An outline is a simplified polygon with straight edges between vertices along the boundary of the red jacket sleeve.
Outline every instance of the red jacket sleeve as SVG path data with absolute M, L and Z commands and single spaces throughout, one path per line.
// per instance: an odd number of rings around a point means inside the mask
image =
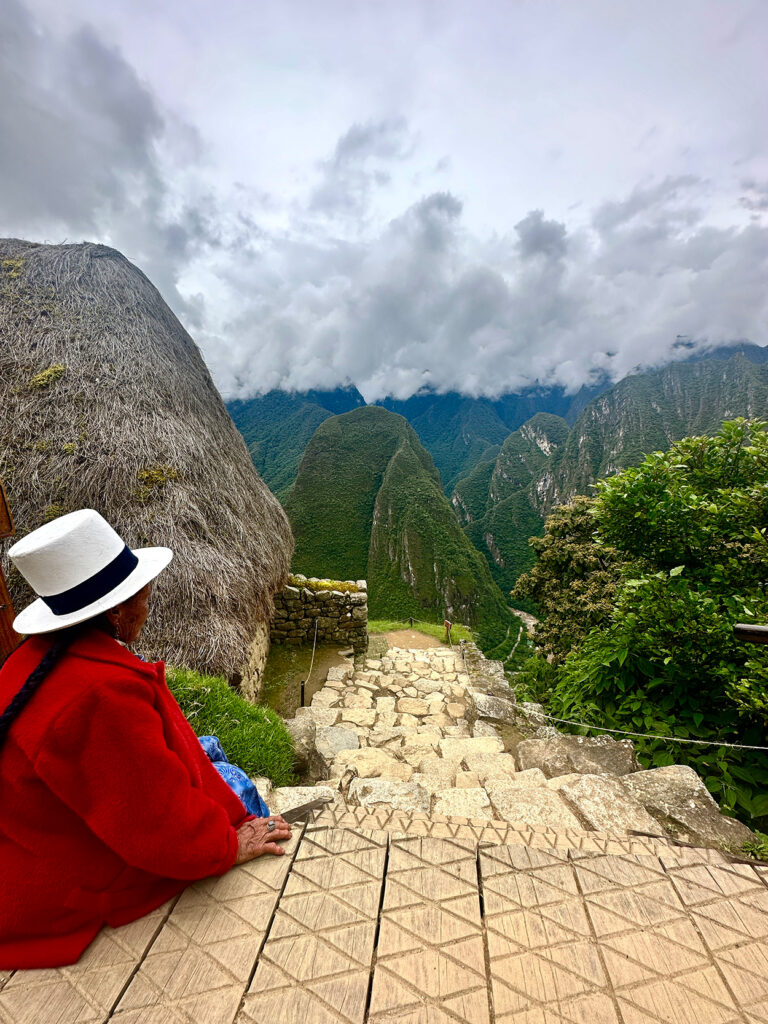
M 184 762 L 166 745 L 162 717 L 155 707 L 152 683 L 127 673 L 90 686 L 76 697 L 48 732 L 35 760 L 35 770 L 53 792 L 88 825 L 91 830 L 127 864 L 164 877 L 192 880 L 223 873 L 235 864 L 238 836 L 224 807 L 193 784 Z

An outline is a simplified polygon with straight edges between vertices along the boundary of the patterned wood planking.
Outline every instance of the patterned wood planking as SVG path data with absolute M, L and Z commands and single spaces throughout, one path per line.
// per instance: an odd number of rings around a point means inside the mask
M 592 1024 L 619 1024 L 608 981 L 567 851 L 516 847 L 485 848 L 479 852 L 493 1002 L 496 1022 L 524 1021 L 529 1024 L 588 1022 Z
M 374 1024 L 417 1022 L 440 1024 L 459 1021 L 468 1024 L 489 1024 L 489 1011 L 482 923 L 477 881 L 476 844 L 467 841 L 412 837 L 392 838 L 368 1019 Z
M 497 1021 L 581 1022 L 595 1024 L 728 1024 L 746 1021 L 738 1006 L 761 1013 L 760 993 L 755 986 L 735 998 L 723 965 L 716 962 L 665 867 L 657 857 L 594 855 L 507 847 L 480 851 L 494 1005 Z M 738 865 L 682 865 L 680 859 L 670 856 L 670 869 L 682 879 L 693 870 L 711 876 L 724 872 L 751 897 L 768 894 L 755 874 L 747 880 Z M 710 908 L 717 899 L 711 892 L 702 905 Z
M 306 1021 L 312 1024 L 362 1024 L 364 1019 L 386 860 L 388 837 L 385 833 L 321 828 L 310 828 L 306 831 L 237 1024 L 260 1024 L 264 1021 Z
M 280 857 L 264 856 L 239 867 L 218 878 L 206 879 L 191 886 L 183 892 L 110 1019 L 125 1024 L 231 1024 L 248 984 L 300 840 L 301 830 L 295 830 L 292 838 L 285 844 L 286 854 Z
M 75 965 L 55 970 L 16 971 L 0 989 L 0 1023 L 9 1024 L 101 1024 L 108 1019 L 110 1013 L 172 909 L 173 900 L 147 916 L 119 929 L 104 928 Z
M 575 871 L 621 1013 L 627 1024 L 654 1024 L 659 1021 L 668 1021 L 672 1024 L 735 1024 L 744 1020 L 663 865 L 658 858 L 597 857 L 576 861 Z
M 672 883 L 715 963 L 729 991 L 750 1022 L 768 1022 L 768 886 L 764 868 L 756 869 L 747 864 L 711 863 L 696 863 L 692 857 L 687 864 L 661 857 Z
M 0 972 L 0 1024 L 238 1024 L 295 1021 L 305 1024 L 487 1024 L 619 1024 L 765 1024 L 768 1019 L 768 867 L 735 863 L 719 852 L 577 831 L 562 833 L 477 821 L 435 819 L 359 809 L 332 812 L 334 828 L 316 823 L 294 837 L 284 858 L 263 858 L 188 888 L 176 902 L 123 929 L 104 929 L 77 965 L 55 971 Z M 377 831 L 360 825 L 383 824 Z

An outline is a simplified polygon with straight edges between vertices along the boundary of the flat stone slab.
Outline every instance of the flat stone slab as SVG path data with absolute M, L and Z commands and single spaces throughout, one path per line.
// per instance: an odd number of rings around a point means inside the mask
M 321 786 L 293 787 L 283 787 L 274 789 L 271 794 L 270 803 L 270 809 L 273 814 L 279 814 L 314 800 L 323 798 L 333 802 L 337 795 L 335 790 L 329 786 Z
M 315 741 L 316 749 L 329 766 L 338 754 L 344 750 L 356 749 L 360 746 L 358 735 L 353 729 L 336 725 L 317 730 Z
M 348 768 L 355 769 L 361 778 L 384 778 L 408 782 L 413 774 L 413 767 L 407 763 L 398 759 L 380 748 L 366 747 L 356 750 L 344 750 L 339 753 L 333 763 L 334 774 L 339 777 Z
M 440 815 L 474 818 L 492 818 L 492 813 L 490 800 L 484 788 L 452 788 L 436 791 L 434 795 L 433 812 Z
M 468 771 L 476 772 L 483 782 L 490 777 L 510 777 L 515 775 L 517 771 L 514 757 L 507 753 L 498 753 L 496 754 L 470 754 L 463 757 L 463 764 Z
M 424 788 L 413 782 L 396 781 L 380 778 L 358 778 L 353 780 L 350 786 L 347 801 L 350 805 L 370 808 L 385 807 L 392 810 L 426 812 L 430 810 L 431 797 Z
M 468 737 L 466 738 L 447 738 L 441 741 L 439 747 L 443 757 L 462 759 L 473 754 L 493 754 L 502 753 L 504 749 L 503 741 L 499 738 L 491 737 Z
M 556 829 L 580 828 L 580 822 L 557 793 L 544 787 L 525 787 L 515 785 L 512 780 L 506 781 L 491 779 L 486 782 L 485 788 L 490 798 L 495 817 L 512 822 L 524 822 L 530 825 L 541 825 Z
M 713 846 L 739 853 L 744 842 L 755 838 L 750 830 L 735 819 L 723 815 L 698 774 L 690 766 L 672 765 L 635 773 L 622 779 L 621 783 L 627 793 L 644 806 L 647 811 L 670 831 L 674 832 L 683 839 L 704 846 Z
M 659 824 L 627 790 L 618 779 L 610 776 L 588 775 L 570 775 L 551 780 L 550 784 L 559 783 L 557 790 L 575 810 L 582 822 L 589 827 L 602 831 L 623 833 L 633 831 L 662 834 Z
M 605 774 L 623 776 L 639 770 L 640 766 L 636 758 L 633 745 L 629 740 L 616 741 L 606 735 L 597 738 L 559 734 L 550 738 L 524 740 L 517 745 L 517 756 L 520 769 L 538 767 L 550 778 L 555 776 L 575 773 L 584 774 Z

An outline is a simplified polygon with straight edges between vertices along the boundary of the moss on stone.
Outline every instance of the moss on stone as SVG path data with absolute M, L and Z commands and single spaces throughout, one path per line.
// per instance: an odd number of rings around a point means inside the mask
M 289 584 L 298 587 L 304 587 L 313 591 L 334 591 L 354 593 L 360 592 L 360 588 L 354 583 L 350 581 L 316 580 L 309 580 L 305 578 L 291 575 L 289 578 Z

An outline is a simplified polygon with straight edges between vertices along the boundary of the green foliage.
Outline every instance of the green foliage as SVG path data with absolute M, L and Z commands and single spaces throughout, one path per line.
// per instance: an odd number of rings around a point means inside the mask
M 45 508 L 43 515 L 43 522 L 45 523 L 49 522 L 66 514 L 69 510 L 63 503 L 52 503 Z
M 768 835 L 758 831 L 755 834 L 756 837 L 754 841 L 745 842 L 742 847 L 742 851 L 760 861 L 768 861 Z
M 520 574 L 530 569 L 534 558 L 526 545 L 529 536 L 539 536 L 542 528 L 542 511 L 554 507 L 573 494 L 589 494 L 597 479 L 639 463 L 648 452 L 668 447 L 670 441 L 691 434 L 715 434 L 725 416 L 768 414 L 768 363 L 765 349 L 750 345 L 717 352 L 710 358 L 670 365 L 657 372 L 629 376 L 582 407 L 581 400 L 574 399 L 568 414 L 582 408 L 569 432 L 566 421 L 555 415 L 537 414 L 507 437 L 490 474 L 486 468 L 467 474 L 455 486 L 454 501 L 460 519 L 476 547 L 485 555 L 497 583 L 504 591 L 512 587 Z M 482 481 L 489 481 L 483 496 Z
M 27 385 L 28 390 L 42 390 L 50 387 L 59 381 L 66 371 L 66 366 L 61 364 L 55 364 L 41 371 L 30 379 Z
M 511 597 L 516 601 L 531 600 L 543 618 L 536 632 L 536 644 L 558 664 L 594 628 L 610 620 L 622 567 L 626 562 L 616 548 L 606 543 L 599 543 L 596 537 L 595 500 L 581 496 L 568 505 L 560 506 L 546 519 L 544 538 L 531 538 L 530 547 L 539 557 L 534 566 L 518 580 Z
M 545 704 L 549 703 L 557 684 L 558 672 L 556 667 L 539 654 L 532 654 L 529 650 L 527 659 L 522 662 L 514 678 L 514 688 L 517 702 L 529 701 Z
M 291 785 L 294 781 L 293 764 L 294 758 L 292 741 L 281 719 L 272 710 L 250 704 L 235 693 L 223 678 L 201 675 L 188 669 L 167 667 L 167 680 L 170 689 L 197 735 L 217 735 L 230 761 L 240 767 L 250 776 L 266 776 L 277 786 Z
M 296 478 L 300 462 L 307 444 L 321 423 L 335 414 L 343 413 L 364 404 L 364 399 L 355 388 L 340 388 L 333 392 L 312 391 L 301 393 L 275 391 L 244 401 L 238 400 L 228 403 L 227 408 L 236 426 L 243 436 L 254 464 L 268 486 L 282 501 L 286 498 Z
M 613 545 L 626 561 L 615 594 L 613 610 L 585 636 L 577 625 L 572 650 L 564 661 L 550 703 L 557 715 L 644 733 L 711 740 L 713 746 L 701 747 L 640 740 L 639 754 L 645 765 L 658 766 L 681 760 L 698 771 L 723 808 L 748 820 L 768 816 L 768 762 L 761 752 L 727 749 L 722 742 L 764 746 L 768 722 L 768 652 L 734 638 L 734 622 L 768 620 L 768 595 L 765 584 L 768 566 L 768 430 L 765 423 L 739 420 L 724 424 L 715 438 L 686 438 L 664 454 L 651 454 L 638 466 L 601 483 L 592 513 L 598 532 L 595 541 Z
M 22 258 L 5 258 L 0 264 L 5 276 L 11 280 L 16 280 L 22 275 L 26 261 Z

